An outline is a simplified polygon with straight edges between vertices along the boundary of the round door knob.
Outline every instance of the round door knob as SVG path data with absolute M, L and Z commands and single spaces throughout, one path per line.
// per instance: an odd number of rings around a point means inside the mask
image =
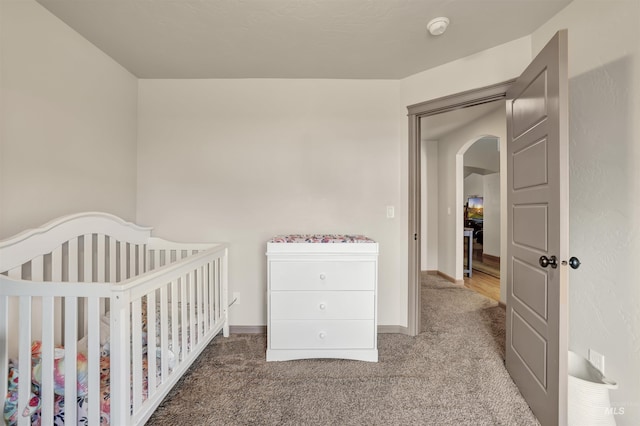
M 325 280 L 326 279 L 326 275 L 323 273 L 319 275 L 319 277 L 321 280 Z
M 578 258 L 574 257 L 571 257 L 569 260 L 569 266 L 573 269 L 578 269 L 581 263 Z
M 320 332 L 319 334 L 319 338 L 322 339 L 324 339 L 326 337 L 326 333 L 324 332 Z
M 325 310 L 326 308 L 326 304 L 324 303 L 320 303 L 319 305 L 319 309 L 321 310 Z
M 544 255 L 539 258 L 539 263 L 544 269 L 548 266 L 550 266 L 554 269 L 558 267 L 557 260 L 556 256 L 552 256 L 548 258 Z

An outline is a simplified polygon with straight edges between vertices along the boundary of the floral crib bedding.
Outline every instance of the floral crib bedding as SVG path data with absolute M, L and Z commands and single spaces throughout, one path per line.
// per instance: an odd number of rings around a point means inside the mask
M 8 391 L 5 401 L 3 413 L 4 419 L 8 426 L 13 426 L 17 424 L 19 416 L 31 417 L 31 425 L 38 426 L 52 423 L 41 419 L 41 341 L 33 341 L 31 348 L 31 359 L 32 379 L 29 405 L 20 412 L 18 408 L 18 388 L 20 373 L 20 367 L 16 360 L 9 360 Z M 110 385 L 109 318 L 108 314 L 101 318 L 101 331 L 100 344 L 101 348 L 100 367 L 100 425 L 110 424 Z M 78 342 L 77 367 L 77 420 L 79 425 L 88 425 L 88 420 L 87 412 L 88 386 L 86 336 Z M 65 411 L 64 386 L 64 349 L 61 345 L 55 348 L 54 359 L 54 414 L 53 425 L 58 426 L 64 426 Z M 143 345 L 143 390 L 142 401 L 146 400 L 148 396 L 148 376 L 146 303 L 143 303 L 143 331 L 142 335 Z M 169 369 L 174 370 L 176 356 L 170 347 L 168 358 Z M 156 376 L 161 380 L 160 348 L 158 346 L 155 351 L 158 359 Z M 159 343 L 160 318 L 157 314 L 156 319 L 157 340 Z M 188 349 L 190 346 L 189 332 L 187 333 Z
M 32 425 L 38 426 L 42 424 L 41 413 L 41 395 L 40 391 L 41 381 L 41 341 L 34 341 L 31 348 L 32 356 L 32 379 L 29 405 L 20 413 L 17 406 L 18 402 L 19 365 L 14 361 L 9 362 L 9 387 L 4 409 L 4 418 L 8 425 L 13 425 L 17 424 L 19 416 L 30 417 Z M 56 347 L 54 365 L 54 415 L 53 424 L 63 426 L 64 422 L 66 405 L 64 395 L 64 350 Z M 80 352 L 77 356 L 77 413 L 78 424 L 88 424 L 87 415 L 87 359 L 85 354 Z M 109 424 L 110 401 L 109 382 L 109 355 L 100 357 L 100 424 Z M 142 360 L 145 367 L 146 374 L 146 360 Z

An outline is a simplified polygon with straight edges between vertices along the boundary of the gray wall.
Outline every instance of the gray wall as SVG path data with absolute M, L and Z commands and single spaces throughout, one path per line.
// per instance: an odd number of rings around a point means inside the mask
M 130 220 L 135 220 L 137 110 L 137 79 L 131 74 L 33 0 L 2 1 L 0 49 L 2 58 L 0 66 L 1 117 L 0 160 L 0 238 L 7 237 L 25 229 L 37 226 L 61 215 L 94 210 L 109 212 Z
M 395 206 L 398 216 L 404 212 L 399 195 L 400 156 L 399 124 L 395 112 L 399 85 L 397 81 L 355 80 L 286 80 L 270 79 L 226 80 L 141 80 L 140 85 L 137 221 L 154 225 L 157 232 L 165 237 L 198 240 L 222 240 L 230 242 L 230 284 L 232 292 L 241 291 L 242 303 L 230 310 L 233 325 L 262 325 L 266 323 L 266 242 L 275 235 L 285 233 L 360 233 L 380 242 L 378 311 L 380 324 L 395 325 L 406 321 L 403 310 L 407 302 L 401 298 L 399 275 L 406 266 L 400 259 L 400 221 L 386 217 L 386 206 Z

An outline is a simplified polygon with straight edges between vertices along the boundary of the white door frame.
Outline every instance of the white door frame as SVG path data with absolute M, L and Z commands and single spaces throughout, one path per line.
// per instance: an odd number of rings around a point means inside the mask
M 421 321 L 420 302 L 420 224 L 421 220 L 420 203 L 421 199 L 420 190 L 420 152 L 421 148 L 420 133 L 420 118 L 464 108 L 506 99 L 506 92 L 514 80 L 509 80 L 500 83 L 408 106 L 409 140 L 408 146 L 409 150 L 408 203 L 408 305 L 407 334 L 414 336 L 419 334 Z

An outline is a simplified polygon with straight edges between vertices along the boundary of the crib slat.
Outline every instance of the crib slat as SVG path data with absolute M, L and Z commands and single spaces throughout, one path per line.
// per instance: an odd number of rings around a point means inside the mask
M 31 325 L 32 319 L 31 300 L 31 296 L 20 296 L 19 299 L 19 366 L 27 366 L 31 365 Z M 20 385 L 18 387 L 18 418 L 18 425 L 31 425 L 30 416 L 25 417 L 21 416 L 22 413 L 28 405 L 30 397 L 30 393 L 31 373 L 31 368 L 20 368 L 20 382 L 28 384 L 26 386 Z
M 216 285 L 215 274 L 215 261 L 209 262 L 210 291 L 209 298 L 210 299 L 209 303 L 209 314 L 211 327 L 214 327 L 215 323 L 215 305 L 217 289 Z
M 51 271 L 52 275 L 51 280 L 58 282 L 62 281 L 62 264 L 63 260 L 62 251 L 62 247 L 59 247 L 52 251 L 51 256 Z
M 209 277 L 210 281 L 209 288 L 210 289 L 209 296 L 209 315 L 210 327 L 214 328 L 215 322 L 214 312 L 215 300 L 215 295 L 217 292 L 215 277 L 214 261 L 208 263 L 209 269 Z
M 143 274 L 145 271 L 145 257 L 144 255 L 145 251 L 145 246 L 140 244 L 136 246 L 137 248 L 137 265 L 136 276 Z
M 88 364 L 88 425 L 96 425 L 100 424 L 100 400 L 101 396 L 100 389 L 100 374 L 101 370 L 100 359 L 100 310 L 101 298 L 96 297 L 92 297 L 88 299 L 88 314 L 89 312 L 88 325 L 89 330 L 88 337 L 88 354 L 87 352 Z
M 99 233 L 97 236 L 97 266 L 97 277 L 96 282 L 107 282 L 106 277 L 106 262 L 105 247 L 106 243 L 105 239 L 105 235 Z
M 220 276 L 219 259 L 216 259 L 212 264 L 214 268 L 214 272 L 213 275 L 215 283 L 215 293 L 214 308 L 213 317 L 216 324 L 220 317 L 221 292 L 220 291 Z
M 109 248 L 108 252 L 109 260 L 109 282 L 117 282 L 116 273 L 117 260 L 116 258 L 117 254 L 116 249 L 116 242 L 115 238 L 111 237 L 109 239 Z
M 44 281 L 44 256 L 39 256 L 31 259 L 31 281 Z
M 157 249 L 153 250 L 153 263 L 152 268 L 154 269 L 158 269 L 160 266 L 160 254 L 161 250 Z
M 198 338 L 196 316 L 196 305 L 195 301 L 196 289 L 196 274 L 192 272 L 188 274 L 189 278 L 189 301 L 190 321 L 190 325 L 189 330 L 191 341 L 191 346 L 192 348 L 197 344 Z
M 19 297 L 8 297 L 8 308 L 5 312 L 8 314 L 7 321 L 8 325 L 19 323 Z M 6 342 L 8 343 L 7 350 L 9 357 L 16 357 L 18 348 L 17 344 L 13 344 L 13 342 L 18 342 L 19 332 L 18 327 L 10 327 L 6 328 L 7 332 L 7 338 Z M 22 267 L 18 267 L 8 271 L 8 277 L 14 279 L 22 279 Z
M 199 342 L 199 337 L 197 312 L 197 290 L 199 277 L 196 269 L 190 273 L 190 284 L 189 295 L 190 303 L 189 301 L 190 323 L 190 332 L 192 347 Z
M 203 298 L 203 282 L 204 284 L 203 268 L 201 267 L 196 271 L 197 276 L 197 280 L 196 284 L 197 288 L 197 298 L 196 303 L 197 313 L 197 320 L 198 342 L 202 341 L 204 324 L 203 305 L 204 307 Z
M 171 346 L 175 356 L 176 364 L 180 357 L 180 351 L 178 343 L 178 331 L 179 313 L 178 309 L 179 307 L 179 303 L 178 290 L 179 280 L 175 280 L 171 282 Z
M 181 323 L 181 348 L 182 360 L 186 359 L 187 353 L 188 324 L 187 309 L 187 294 L 188 278 L 188 274 L 181 279 L 180 297 Z
M 229 337 L 228 305 L 228 250 L 225 248 L 224 255 L 221 260 L 221 280 L 220 284 L 222 296 L 222 307 L 221 314 L 222 312 L 223 330 L 223 337 Z
M 0 356 L 2 356 L 0 364 L 0 389 L 3 396 L 7 394 L 8 360 L 10 356 L 20 355 L 11 352 L 19 349 L 19 338 L 20 327 L 10 327 L 11 324 L 21 324 L 20 319 L 20 299 L 16 297 L 1 296 L 0 301 L 0 330 L 8 332 L 6 336 L 0 336 Z M 8 277 L 14 279 L 21 279 L 22 275 L 22 268 L 18 267 L 8 271 Z M 18 346 L 12 345 L 10 353 L 9 342 L 17 342 Z M 30 324 L 26 329 L 30 329 Z M 27 341 L 31 340 L 28 337 Z
M 94 243 L 93 234 L 85 234 L 84 238 L 83 259 L 84 263 L 83 268 L 83 282 L 95 282 L 94 276 L 95 268 L 97 262 L 94 262 L 93 253 Z M 86 303 L 87 303 L 86 297 L 82 299 L 79 299 L 78 312 L 78 332 L 80 336 L 86 336 L 88 330 L 86 320 L 85 321 L 87 309 Z
M 169 357 L 168 353 L 169 349 L 169 341 L 168 343 L 169 335 L 168 330 L 169 326 L 168 321 L 168 295 L 166 286 L 161 287 L 161 304 L 160 308 L 161 326 L 161 374 L 162 382 L 164 383 L 168 380 L 169 370 Z
M 95 282 L 108 282 L 107 277 L 107 271 L 108 267 L 107 260 L 107 250 L 108 250 L 106 238 L 108 238 L 103 234 L 96 234 L 96 263 L 95 267 L 96 273 L 96 278 Z M 99 312 L 107 312 L 104 305 L 104 301 L 103 299 L 98 307 Z M 89 315 L 93 314 L 89 311 Z M 87 330 L 89 327 L 87 324 Z M 88 310 L 88 304 L 87 307 Z
M 52 251 L 51 266 L 52 275 L 51 280 L 55 282 L 61 282 L 63 279 L 63 264 L 64 260 L 62 247 L 59 247 Z M 57 309 L 54 308 L 54 313 L 52 317 L 54 326 L 54 343 L 62 343 L 62 300 L 59 298 L 54 298 L 54 305 Z M 43 318 L 48 318 L 47 316 L 43 314 Z M 66 258 L 68 263 L 69 254 Z
M 207 331 L 211 328 L 209 307 L 210 303 L 210 283 L 211 285 L 210 266 L 208 262 L 203 268 L 204 278 L 204 283 L 203 306 L 203 320 Z
M 41 340 L 42 332 L 42 301 L 41 297 L 33 297 L 31 301 L 31 306 L 33 315 L 32 320 L 32 339 Z M 44 281 L 44 256 L 39 256 L 31 259 L 31 281 L 35 281 L 40 282 Z
M 157 345 L 156 332 L 156 292 L 152 290 L 147 296 L 147 348 L 148 370 L 147 374 L 148 380 L 147 384 L 148 388 L 148 393 L 149 399 L 155 393 L 157 385 L 156 382 L 156 376 L 155 372 L 157 371 L 156 365 L 157 358 L 156 351 Z M 163 318 L 161 314 L 161 319 Z
M 216 295 L 217 291 L 215 275 L 215 260 L 208 263 L 209 267 L 210 285 L 210 289 L 211 289 L 209 297 L 210 301 L 209 302 L 209 313 L 211 325 L 213 327 L 215 323 L 215 311 Z
M 133 382 L 133 386 L 132 390 L 133 394 L 133 412 L 135 413 L 140 407 L 142 403 L 142 394 L 143 390 L 142 385 L 142 377 L 143 373 L 142 364 L 142 320 L 141 299 L 136 299 L 131 303 L 132 311 L 132 360 Z
M 114 290 L 114 294 L 111 298 L 111 314 L 110 319 L 111 339 L 110 376 L 111 394 L 113 398 L 117 398 L 117 402 L 112 400 L 110 420 L 112 425 L 124 425 L 129 423 L 128 421 L 130 413 L 130 364 L 131 360 L 130 356 L 131 352 L 130 315 L 130 302 L 124 293 Z
M 68 246 L 68 282 L 78 282 L 79 266 L 79 249 L 78 251 L 79 242 L 77 238 L 69 241 Z
M 54 323 L 51 319 L 55 317 L 55 309 L 54 298 L 50 296 L 44 296 L 42 302 L 42 331 L 41 382 L 42 419 L 52 419 L 54 415 L 54 349 L 55 345 L 54 336 Z
M 129 278 L 137 276 L 136 275 L 136 245 L 132 244 L 129 244 L 130 249 L 129 250 L 129 271 L 128 276 Z
M 127 249 L 128 243 L 120 241 L 119 243 L 120 249 L 120 257 L 119 255 L 120 261 L 119 282 L 126 280 L 128 278 L 127 267 Z
M 83 269 L 83 276 L 82 280 L 85 282 L 93 282 L 93 234 L 85 234 L 84 237 L 83 262 L 84 262 Z
M 65 391 L 65 407 L 75 407 L 77 399 L 77 365 L 75 361 L 77 360 L 78 301 L 78 297 L 65 297 L 65 348 L 64 352 L 65 366 Z M 77 410 L 73 409 L 65 410 L 65 423 L 70 424 L 77 424 Z
M 85 237 L 81 236 L 80 237 L 70 240 L 68 246 L 68 260 L 69 264 L 68 269 L 68 281 L 74 283 L 79 281 L 81 273 L 85 273 L 81 268 L 82 264 L 80 260 L 83 254 L 80 250 L 80 239 Z M 65 322 L 64 318 L 69 314 L 66 311 L 66 303 L 63 298 L 60 302 L 62 307 L 64 310 L 62 314 L 62 322 Z M 66 327 L 61 327 L 60 336 L 58 337 L 62 340 L 66 340 Z M 77 327 L 77 321 L 75 323 Z

